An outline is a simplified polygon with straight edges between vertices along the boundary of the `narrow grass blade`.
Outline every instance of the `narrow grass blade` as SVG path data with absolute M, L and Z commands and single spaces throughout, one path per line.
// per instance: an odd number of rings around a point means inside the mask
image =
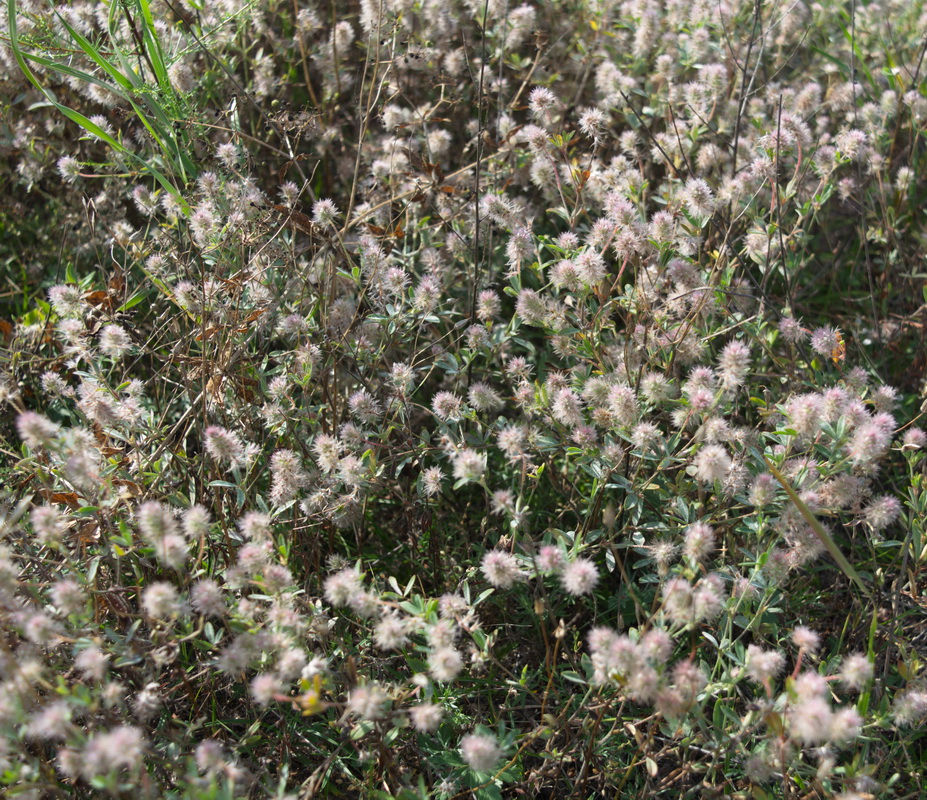
M 85 130 L 110 145 L 114 150 L 138 163 L 142 170 L 152 175 L 167 192 L 174 196 L 184 211 L 188 211 L 188 205 L 174 184 L 159 170 L 133 152 L 124 147 L 113 137 L 82 114 L 60 103 L 38 80 L 27 63 L 27 55 L 23 53 L 19 42 L 15 0 L 7 0 L 8 21 L 10 46 L 18 65 L 25 76 L 60 113 L 77 124 Z M 91 82 L 106 86 L 105 83 L 95 80 Z M 57 65 L 53 62 L 48 62 L 54 69 Z M 46 60 L 36 58 L 37 64 Z
M 154 24 L 153 17 L 148 0 L 138 0 L 144 24 L 143 33 L 143 39 L 159 84 L 163 92 L 171 92 L 171 86 L 163 54 Z
M 854 582 L 867 597 L 871 598 L 870 591 L 852 565 L 839 548 L 827 531 L 777 468 L 764 455 L 764 459 L 769 470 L 785 490 L 793 504 L 834 559 L 844 574 Z
M 86 55 L 106 72 L 119 86 L 124 92 L 132 92 L 139 82 L 138 76 L 129 77 L 125 75 L 102 56 L 92 43 L 70 25 L 59 13 L 58 16 L 59 21 L 64 26 L 72 40 L 83 50 Z

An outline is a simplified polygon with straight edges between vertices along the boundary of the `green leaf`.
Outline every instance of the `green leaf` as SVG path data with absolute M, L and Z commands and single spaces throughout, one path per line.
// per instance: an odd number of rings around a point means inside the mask
M 138 305 L 148 296 L 148 289 L 144 289 L 137 292 L 131 297 L 121 306 L 116 311 L 124 312 Z

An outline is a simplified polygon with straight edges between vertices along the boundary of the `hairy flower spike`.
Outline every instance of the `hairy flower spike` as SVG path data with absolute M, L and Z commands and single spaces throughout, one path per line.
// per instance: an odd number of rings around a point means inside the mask
M 552 114 L 557 105 L 557 97 L 549 90 L 542 87 L 536 87 L 529 95 L 528 100 L 529 110 L 532 116 L 539 122 L 549 121 Z
M 205 448 L 208 454 L 217 461 L 228 466 L 235 467 L 242 466 L 246 460 L 246 447 L 238 435 L 226 429 L 216 426 L 211 426 L 205 430 Z
M 339 212 L 334 202 L 330 199 L 321 199 L 314 203 L 312 211 L 312 218 L 315 223 L 322 226 L 335 226 Z
M 460 747 L 463 759 L 473 772 L 488 773 L 497 765 L 502 756 L 502 752 L 496 739 L 490 735 L 476 733 L 463 736 Z
M 840 332 L 835 328 L 828 326 L 824 326 L 814 330 L 811 335 L 811 348 L 817 353 L 830 357 L 838 348 L 842 340 Z
M 701 217 L 711 215 L 715 207 L 715 201 L 711 189 L 704 180 L 697 178 L 690 178 L 685 185 L 683 193 L 683 198 L 686 208 L 692 216 Z
M 486 579 L 492 586 L 502 589 L 509 589 L 524 578 L 516 560 L 511 554 L 498 550 L 492 550 L 485 554 L 482 561 L 481 569 Z
M 704 523 L 696 523 L 686 528 L 684 539 L 684 554 L 693 561 L 704 561 L 715 547 L 715 532 L 710 526 Z
M 582 558 L 578 558 L 563 567 L 560 577 L 561 582 L 565 591 L 572 596 L 579 596 L 591 593 L 598 582 L 600 577 L 597 569 L 592 561 Z
M 711 483 L 715 481 L 722 481 L 726 479 L 732 467 L 732 461 L 726 450 L 718 445 L 706 445 L 700 449 L 695 458 L 695 467 L 698 478 L 707 483 Z
M 746 656 L 746 668 L 747 674 L 753 681 L 764 684 L 781 673 L 785 665 L 785 658 L 779 651 L 767 651 L 755 645 L 750 644 L 747 649 Z
M 750 351 L 748 346 L 742 342 L 736 340 L 728 343 L 723 349 L 719 358 L 719 373 L 724 387 L 731 389 L 742 385 L 749 371 L 750 365 Z
M 60 434 L 60 427 L 44 416 L 34 412 L 27 411 L 20 414 L 17 419 L 17 430 L 22 441 L 32 449 L 49 446 Z

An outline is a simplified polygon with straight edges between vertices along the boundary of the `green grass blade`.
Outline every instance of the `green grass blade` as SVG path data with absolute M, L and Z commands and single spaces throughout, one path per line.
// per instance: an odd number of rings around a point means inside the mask
M 174 170 L 186 181 L 188 171 L 181 156 L 182 150 L 174 140 L 169 116 L 150 93 L 145 93 L 145 102 L 155 121 L 151 121 L 133 97 L 145 88 L 144 80 L 128 67 L 117 47 L 116 51 L 128 74 L 121 71 L 102 55 L 92 43 L 75 29 L 62 16 L 58 15 L 61 22 L 74 42 L 102 69 L 117 83 L 122 92 L 109 88 L 131 104 L 136 115 L 152 136 Z M 155 69 L 157 79 L 162 90 L 171 91 L 160 49 L 154 33 L 153 21 L 149 8 L 144 31 L 144 42 Z
M 21 53 L 22 57 L 27 60 L 40 65 L 50 70 L 102 88 L 121 96 L 119 90 L 110 83 L 108 83 L 91 74 L 51 59 L 31 53 Z
M 155 72 L 155 76 L 163 92 L 167 93 L 172 91 L 166 65 L 154 24 L 153 18 L 148 0 L 138 0 L 144 24 L 143 33 L 143 39 L 150 59 Z
M 160 171 L 123 146 L 105 131 L 82 114 L 60 103 L 56 99 L 38 80 L 30 68 L 20 46 L 16 16 L 15 0 L 7 0 L 7 5 L 10 46 L 18 65 L 25 76 L 60 113 L 77 124 L 85 130 L 104 141 L 121 154 L 137 162 L 143 170 L 151 174 L 165 190 L 175 197 L 183 209 L 187 211 L 189 207 L 172 182 Z
M 785 490 L 791 501 L 836 562 L 845 575 L 853 581 L 867 597 L 871 598 L 870 591 L 852 565 L 844 555 L 828 532 L 802 500 L 778 469 L 764 456 L 768 469 Z
M 125 75 L 102 56 L 92 43 L 70 25 L 59 13 L 58 19 L 68 32 L 71 38 L 84 52 L 90 58 L 114 80 L 124 92 L 131 93 L 139 84 L 139 78 L 133 74 L 131 79 Z
M 158 169 L 123 146 L 113 137 L 82 114 L 60 103 L 38 80 L 28 65 L 30 60 L 52 70 L 107 89 L 127 101 L 165 154 L 175 171 L 186 179 L 187 171 L 182 163 L 175 163 L 175 154 L 183 155 L 178 145 L 169 134 L 165 137 L 164 130 L 171 131 L 169 118 L 155 102 L 155 115 L 164 119 L 160 129 L 151 122 L 138 104 L 127 93 L 136 91 L 134 87 L 122 73 L 106 61 L 88 41 L 63 20 L 65 27 L 85 53 L 120 85 L 114 86 L 85 72 L 43 57 L 23 52 L 18 35 L 15 0 L 7 0 L 7 7 L 11 48 L 18 65 L 25 76 L 59 112 L 88 132 L 104 141 L 119 153 L 133 160 L 154 177 L 163 188 L 176 198 L 183 209 L 189 208 L 174 184 Z

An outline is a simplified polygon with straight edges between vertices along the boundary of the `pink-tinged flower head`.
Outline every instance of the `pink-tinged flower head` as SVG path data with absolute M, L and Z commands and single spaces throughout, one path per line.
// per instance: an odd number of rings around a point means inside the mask
M 39 541 L 43 543 L 59 542 L 68 526 L 68 520 L 59 510 L 52 506 L 38 506 L 31 512 L 30 521 Z
M 898 392 L 894 387 L 887 385 L 881 385 L 873 390 L 870 397 L 877 412 L 891 412 L 897 404 L 898 400 Z
M 580 130 L 589 138 L 595 142 L 599 141 L 604 131 L 607 124 L 607 118 L 604 112 L 598 108 L 590 108 L 582 111 L 579 118 L 578 123 Z
M 636 421 L 639 411 L 638 401 L 633 389 L 628 386 L 619 384 L 610 388 L 607 395 L 608 408 L 614 416 L 616 422 L 622 426 L 630 426 Z
M 560 579 L 565 591 L 572 596 L 579 596 L 591 593 L 599 580 L 599 573 L 594 563 L 588 559 L 578 558 L 565 566 L 561 572 Z
M 707 445 L 702 447 L 696 455 L 694 463 L 697 475 L 700 480 L 707 483 L 711 483 L 715 481 L 723 481 L 729 473 L 732 467 L 732 461 L 726 450 L 721 445 Z
M 927 446 L 927 433 L 920 428 L 915 427 L 906 430 L 903 440 L 903 449 L 910 450 L 922 449 Z
M 69 578 L 55 581 L 50 590 L 50 597 L 55 608 L 63 615 L 78 614 L 85 610 L 87 599 L 84 589 L 78 582 Z
M 443 716 L 443 710 L 441 706 L 433 703 L 426 702 L 412 707 L 409 711 L 410 718 L 414 727 L 417 731 L 425 733 L 435 731 L 438 727 Z
M 687 557 L 695 561 L 704 561 L 715 547 L 715 533 L 712 527 L 705 523 L 699 522 L 688 527 L 685 532 L 684 539 L 684 552 Z
M 893 707 L 893 714 L 896 724 L 902 727 L 910 727 L 916 724 L 920 724 L 927 716 L 927 692 L 920 690 L 911 689 L 896 697 Z
M 758 683 L 764 683 L 778 675 L 785 666 L 785 658 L 780 652 L 764 650 L 756 645 L 749 645 L 746 654 L 746 672 L 749 678 Z
M 816 353 L 830 357 L 839 347 L 842 342 L 842 337 L 838 329 L 829 326 L 824 326 L 814 330 L 811 335 L 811 347 Z
M 106 326 L 100 331 L 99 342 L 101 351 L 112 358 L 117 359 L 131 352 L 133 348 L 131 339 L 127 331 L 119 325 L 111 324 Z
M 147 543 L 156 543 L 168 536 L 175 536 L 179 534 L 179 527 L 175 518 L 168 507 L 156 501 L 148 501 L 139 506 L 136 513 L 140 530 Z
M 169 619 L 180 615 L 183 610 L 183 605 L 175 587 L 167 582 L 152 582 L 144 591 L 142 598 L 142 606 L 147 615 L 156 619 Z
M 750 501 L 753 505 L 761 508 L 770 504 L 775 499 L 777 488 L 777 483 L 774 477 L 769 473 L 762 473 L 755 478 L 750 489 Z
M 847 688 L 854 691 L 861 691 L 872 678 L 874 671 L 873 665 L 865 654 L 855 653 L 848 656 L 842 660 L 839 676 L 841 683 Z
M 136 718 L 143 722 L 147 722 L 153 719 L 158 713 L 163 705 L 163 699 L 160 693 L 158 684 L 155 682 L 151 682 L 138 692 L 132 700 L 133 710 Z
M 453 456 L 452 463 L 454 477 L 459 480 L 474 482 L 481 480 L 486 470 L 487 460 L 486 454 L 469 448 L 464 448 Z
M 594 288 L 602 281 L 607 273 L 605 261 L 599 253 L 592 249 L 586 249 L 574 258 L 574 262 L 576 274 L 585 286 Z
M 381 650 L 401 650 L 408 642 L 408 627 L 404 619 L 397 613 L 386 613 L 376 626 L 374 633 L 374 641 Z
M 381 413 L 380 407 L 377 401 L 364 389 L 360 389 L 349 397 L 348 404 L 351 412 L 360 422 L 367 423 L 375 421 Z
M 339 214 L 339 210 L 331 199 L 320 199 L 313 205 L 312 214 L 313 222 L 319 225 L 326 226 L 331 226 L 335 224 Z
M 516 559 L 510 554 L 500 550 L 493 550 L 486 553 L 482 559 L 481 570 L 489 583 L 496 588 L 508 589 L 525 577 L 519 568 Z
M 516 304 L 516 314 L 527 324 L 541 326 L 548 315 L 548 308 L 543 298 L 536 291 L 529 289 L 522 289 L 519 293 Z
M 746 344 L 737 340 L 728 343 L 721 352 L 719 359 L 719 371 L 723 385 L 727 388 L 733 388 L 741 385 L 749 372 L 750 364 L 750 349 Z
M 520 267 L 521 263 L 531 257 L 535 248 L 533 237 L 530 228 L 516 225 L 506 244 L 505 250 L 508 264 L 515 272 Z
M 854 706 L 850 706 L 836 710 L 833 714 L 829 741 L 839 744 L 844 744 L 852 741 L 859 736 L 864 721 Z
M 255 676 L 251 682 L 251 693 L 257 705 L 262 706 L 267 706 L 276 695 L 282 694 L 284 687 L 278 676 L 272 673 L 262 673 Z
M 574 263 L 567 258 L 561 258 L 554 266 L 550 273 L 550 281 L 559 289 L 565 289 L 569 292 L 574 292 L 579 290 L 582 286 L 582 281 L 579 276 L 579 271 Z
M 529 109 L 531 114 L 535 119 L 540 121 L 545 119 L 556 107 L 558 102 L 556 96 L 549 89 L 542 87 L 537 87 L 530 92 L 528 99 Z
M 664 585 L 662 593 L 664 611 L 671 620 L 684 623 L 692 622 L 693 616 L 693 586 L 682 577 L 669 579 Z
M 141 730 L 133 726 L 119 726 L 105 733 L 98 733 L 92 737 L 84 750 L 80 768 L 81 773 L 89 780 L 107 775 L 117 770 L 138 768 L 141 764 L 145 744 Z
M 565 558 L 562 550 L 559 546 L 553 545 L 543 545 L 539 551 L 537 559 L 538 568 L 543 572 L 552 572 L 562 569 L 565 563 Z
M 703 672 L 698 665 L 687 659 L 677 663 L 672 670 L 673 680 L 676 687 L 684 697 L 690 700 L 694 700 L 696 695 L 707 685 L 707 680 Z
M 864 518 L 874 531 L 881 531 L 890 525 L 899 517 L 901 510 L 901 502 L 896 498 L 888 495 L 884 495 L 872 499 L 870 503 L 865 509 L 863 513 Z
M 515 220 L 515 209 L 511 201 L 503 195 L 491 194 L 485 194 L 481 200 L 480 205 L 480 211 L 482 216 L 487 217 L 502 226 L 511 226 Z
M 598 432 L 592 425 L 579 425 L 571 431 L 571 439 L 577 446 L 586 449 L 594 448 L 599 439 Z
M 440 468 L 435 466 L 427 468 L 422 474 L 422 489 L 426 497 L 432 497 L 440 493 L 441 489 L 441 485 L 444 478 L 444 474 Z
M 476 382 L 470 388 L 468 394 L 468 401 L 471 407 L 479 411 L 494 411 L 499 409 L 505 404 L 500 396 L 489 384 L 482 382 Z
M 591 629 L 587 639 L 590 651 L 594 655 L 600 655 L 609 652 L 618 638 L 618 634 L 612 629 L 602 626 L 598 626 Z
M 790 732 L 794 738 L 809 746 L 818 745 L 830 740 L 832 732 L 833 720 L 833 712 L 828 702 L 823 697 L 813 696 L 801 700 L 792 707 L 789 717 L 790 723 Z
M 72 183 L 80 176 L 81 164 L 77 160 L 70 156 L 64 156 L 59 158 L 56 165 L 59 173 L 63 180 L 68 183 Z
M 362 719 L 374 721 L 383 718 L 386 714 L 388 709 L 389 697 L 378 684 L 368 684 L 355 687 L 348 695 L 347 708 L 350 713 Z
M 891 441 L 891 432 L 875 422 L 865 423 L 856 430 L 847 448 L 850 457 L 855 465 L 864 465 L 870 464 L 881 458 L 888 451 Z
M 52 742 L 57 741 L 64 741 L 73 728 L 71 721 L 71 712 L 66 702 L 60 701 L 44 705 L 32 715 L 26 729 L 26 737 L 36 740 Z
M 797 626 L 792 633 L 792 641 L 799 649 L 809 654 L 816 654 L 820 647 L 820 636 L 816 632 L 809 628 L 804 626 Z
M 27 411 L 20 414 L 17 419 L 17 430 L 22 441 L 29 447 L 33 449 L 47 446 L 55 440 L 61 432 L 59 426 L 41 414 Z
M 218 771 L 225 767 L 228 762 L 223 747 L 218 741 L 210 739 L 202 742 L 198 745 L 195 751 L 195 759 L 197 766 L 201 772 L 207 772 Z
M 642 378 L 640 384 L 640 390 L 643 397 L 650 403 L 657 404 L 662 402 L 674 396 L 676 390 L 669 379 L 660 373 L 652 372 L 648 372 Z
M 319 434 L 316 437 L 312 447 L 316 457 L 316 462 L 321 470 L 326 473 L 332 471 L 338 466 L 343 446 L 341 442 L 335 437 L 329 434 Z
M 467 734 L 461 741 L 460 749 L 463 759 L 474 772 L 485 773 L 490 772 L 498 763 L 502 755 L 501 747 L 493 736 L 485 734 Z
M 718 575 L 713 573 L 706 576 L 696 584 L 693 596 L 693 606 L 694 618 L 696 622 L 709 621 L 716 618 L 723 611 L 724 601 L 724 586 L 723 581 Z
M 555 391 L 551 408 L 552 415 L 556 421 L 568 427 L 575 427 L 583 423 L 582 402 L 578 395 L 569 388 L 565 387 Z
M 190 540 L 195 541 L 208 534 L 212 522 L 210 514 L 208 510 L 202 506 L 198 505 L 194 505 L 184 513 L 182 523 L 184 535 Z
M 792 426 L 798 434 L 805 436 L 812 436 L 817 433 L 825 419 L 825 405 L 822 396 L 816 393 L 806 393 L 789 399 L 785 410 Z
M 191 586 L 191 604 L 196 612 L 208 617 L 223 617 L 226 611 L 226 604 L 222 590 L 214 580 L 206 578 L 199 581 Z
M 428 660 L 429 671 L 435 680 L 441 683 L 448 683 L 454 680 L 463 669 L 463 659 L 459 651 L 450 646 L 443 646 L 433 651 Z
M 683 192 L 683 199 L 687 211 L 694 216 L 700 217 L 709 215 L 714 211 L 715 201 L 711 189 L 703 179 L 691 178 L 686 182 Z
M 492 290 L 484 290 L 479 293 L 477 300 L 477 318 L 483 321 L 489 321 L 498 315 L 501 310 L 501 302 L 499 296 Z
M 232 466 L 239 466 L 244 462 L 246 450 L 244 444 L 238 435 L 226 429 L 216 426 L 209 426 L 205 432 L 205 448 L 208 454 L 218 462 Z
M 443 391 L 437 393 L 434 397 L 432 403 L 432 409 L 436 416 L 443 420 L 455 420 L 459 418 L 462 412 L 463 406 L 463 402 L 461 398 L 450 392 Z
M 363 587 L 360 576 L 354 568 L 347 568 L 329 576 L 324 583 L 324 596 L 331 605 L 338 608 L 351 604 L 352 599 L 363 592 Z
M 806 334 L 799 320 L 793 317 L 783 317 L 780 321 L 778 327 L 780 333 L 785 341 L 791 344 L 797 343 L 803 340 Z
M 672 639 L 667 632 L 659 628 L 653 628 L 641 637 L 638 646 L 640 653 L 646 658 L 659 665 L 664 663 L 670 658 L 673 648 L 673 643 Z
M 61 317 L 76 316 L 80 316 L 85 308 L 80 289 L 75 286 L 63 284 L 51 287 L 48 292 L 48 299 L 56 313 Z
M 815 697 L 827 698 L 828 694 L 828 687 L 826 679 L 817 672 L 808 670 L 801 673 L 798 677 L 794 679 L 793 688 L 795 695 L 800 699 L 805 699 Z
M 647 422 L 641 422 L 632 429 L 631 434 L 631 438 L 632 442 L 637 449 L 641 451 L 646 451 L 660 446 L 663 435 L 661 431 L 655 424 Z

